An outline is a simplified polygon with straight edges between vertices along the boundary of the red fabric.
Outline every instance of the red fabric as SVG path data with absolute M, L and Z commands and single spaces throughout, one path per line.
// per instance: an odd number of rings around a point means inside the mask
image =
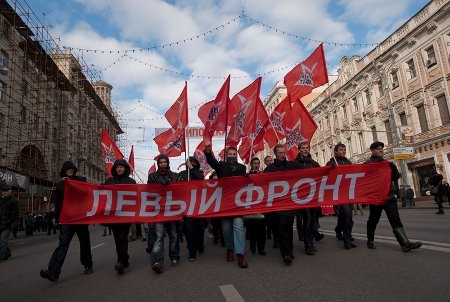
M 274 109 L 270 116 L 270 120 L 266 124 L 266 132 L 265 139 L 269 145 L 269 147 L 272 147 L 280 141 L 286 137 L 286 127 L 290 118 L 291 102 L 290 97 L 288 94 Z
M 203 170 L 205 174 L 206 174 L 213 170 L 209 165 L 206 160 L 205 154 L 204 154 L 203 150 L 205 149 L 205 145 L 203 141 L 201 141 L 199 145 L 196 148 L 194 152 L 194 156 L 196 157 L 200 164 L 200 170 Z
M 311 93 L 313 89 L 322 85 L 328 83 L 328 76 L 323 48 L 323 44 L 320 44 L 312 54 L 304 61 L 295 66 L 290 72 L 285 75 L 284 79 L 284 83 L 287 89 L 287 91 L 294 99 L 298 98 L 301 99 L 302 97 Z
M 185 129 L 176 129 L 171 128 L 166 131 L 160 134 L 154 138 L 155 143 L 158 145 L 158 149 L 161 154 L 165 154 L 169 157 L 175 157 L 179 156 L 183 152 L 185 152 Z
M 102 136 L 101 141 L 102 149 L 102 153 L 105 163 L 108 176 L 112 176 L 111 173 L 111 169 L 116 159 L 124 159 L 124 155 L 123 154 L 114 142 L 104 128 L 103 130 L 102 128 Z
M 130 153 L 128 162 L 131 168 L 130 175 L 133 175 L 134 173 L 135 166 L 134 159 L 134 147 L 132 144 L 132 148 Z
M 288 121 L 286 127 L 286 140 L 285 147 L 286 155 L 289 160 L 294 160 L 299 152 L 298 147 L 299 143 L 304 142 L 310 142 L 313 135 L 317 128 L 317 125 L 302 102 L 298 101 L 292 104 Z
M 182 92 L 178 98 L 165 114 L 166 118 L 171 125 L 173 129 L 177 130 L 178 129 L 185 129 L 188 124 L 188 110 L 187 87 L 187 82 L 185 82 L 184 88 Z
M 216 97 L 212 102 L 205 124 L 204 134 L 203 138 L 206 144 L 211 144 L 213 135 L 215 130 L 226 131 L 227 125 L 227 119 L 228 105 L 229 103 L 230 75 L 226 80 L 219 91 Z M 199 116 L 200 118 L 200 111 Z
M 230 128 L 227 138 L 227 145 L 237 146 L 241 138 L 251 134 L 255 131 L 257 107 L 257 104 L 262 102 L 260 98 L 261 76 L 252 83 L 239 92 L 231 99 L 228 112 L 228 124 Z
M 232 177 L 219 179 L 190 181 L 188 186 L 185 182 L 175 182 L 167 186 L 155 184 L 105 185 L 92 184 L 70 180 L 66 181 L 63 205 L 60 221 L 65 224 L 121 223 L 142 222 L 157 222 L 178 220 L 184 217 L 218 217 L 244 215 L 268 212 L 351 203 L 383 204 L 387 198 L 390 187 L 391 173 L 388 162 L 293 170 L 280 172 L 252 174 L 247 177 Z
M 150 174 L 157 171 L 156 165 L 154 162 L 153 165 L 149 168 L 148 173 L 149 174 Z

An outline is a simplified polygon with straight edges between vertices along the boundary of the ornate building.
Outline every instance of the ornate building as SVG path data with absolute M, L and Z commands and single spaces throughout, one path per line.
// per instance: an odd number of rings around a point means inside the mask
M 97 94 L 95 89 L 87 79 L 79 60 L 72 55 L 69 48 L 63 51 L 56 49 L 56 44 L 48 33 L 26 6 L 24 1 L 16 1 L 14 9 L 4 0 L 0 0 L 0 181 L 18 188 L 22 209 L 32 211 L 45 211 L 51 196 L 54 183 L 59 180 L 59 171 L 63 162 L 70 159 L 78 166 L 80 175 L 86 176 L 89 182 L 102 182 L 105 177 L 105 165 L 102 157 L 100 144 L 101 128 L 106 128 L 113 138 L 123 132 L 111 107 L 110 93 L 112 86 L 103 82 L 97 83 L 102 94 L 103 99 Z
M 383 141 L 386 146 L 386 158 L 393 159 L 393 148 L 404 146 L 413 148 L 416 157 L 405 160 L 394 160 L 401 169 L 403 185 L 412 186 L 417 196 L 424 195 L 428 189 L 427 180 L 431 169 L 437 169 L 448 182 L 450 175 L 450 93 L 449 89 L 450 71 L 450 5 L 448 0 L 436 0 L 430 2 L 421 10 L 364 57 L 353 56 L 342 58 L 338 72 L 338 79 L 334 82 L 313 101 L 306 106 L 319 126 L 311 143 L 311 153 L 320 164 L 326 163 L 333 153 L 332 148 L 336 143 L 341 142 L 347 145 L 347 153 L 353 162 L 360 163 L 370 156 L 369 145 L 374 141 Z

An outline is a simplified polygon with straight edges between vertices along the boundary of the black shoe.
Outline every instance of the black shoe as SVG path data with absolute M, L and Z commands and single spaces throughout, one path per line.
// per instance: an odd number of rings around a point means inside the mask
M 443 210 L 440 210 L 434 214 L 443 215 L 444 213 L 444 211 Z
M 344 243 L 344 247 L 345 249 L 350 250 L 351 248 L 351 244 L 349 243 Z
M 93 271 L 92 266 L 85 266 L 84 269 L 84 274 L 89 274 L 93 273 Z
M 305 251 L 307 255 L 315 255 L 317 251 L 313 246 L 309 246 L 305 248 Z
M 250 249 L 250 250 L 253 255 L 256 254 L 256 248 L 251 246 Z
M 374 243 L 375 242 L 370 240 L 368 241 L 367 242 L 367 247 L 370 249 L 376 249 L 376 247 Z
M 283 258 L 283 262 L 287 265 L 291 265 L 292 263 L 292 258 L 289 256 L 284 256 Z
M 147 247 L 146 250 L 147 253 L 151 254 L 152 253 L 152 249 L 149 247 Z
M 266 255 L 266 252 L 263 250 L 259 251 L 258 250 L 258 254 L 264 256 Z
M 115 265 L 114 269 L 116 270 L 119 275 L 125 274 L 124 273 L 124 266 L 121 262 L 117 262 Z
M 40 272 L 40 276 L 43 278 L 45 278 L 52 282 L 56 282 L 58 279 L 58 277 L 53 273 L 47 269 L 42 269 Z
M 324 234 L 320 233 L 317 233 L 315 236 L 315 240 L 318 241 L 322 240 L 324 238 Z
M 162 273 L 163 269 L 163 267 L 158 263 L 156 263 L 152 265 L 152 270 L 158 274 Z
M 339 240 L 343 240 L 343 236 L 342 232 L 338 231 L 337 230 L 335 227 L 336 238 Z

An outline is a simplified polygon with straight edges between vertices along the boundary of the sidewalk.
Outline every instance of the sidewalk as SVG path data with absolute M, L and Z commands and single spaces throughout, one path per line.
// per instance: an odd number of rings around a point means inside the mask
M 402 206 L 401 202 L 398 202 L 398 208 L 401 209 L 436 209 L 437 211 L 437 205 L 436 205 L 433 197 L 429 196 L 425 197 L 414 198 L 415 207 L 402 207 Z M 448 203 L 445 203 L 444 205 L 444 209 L 446 206 L 448 209 Z

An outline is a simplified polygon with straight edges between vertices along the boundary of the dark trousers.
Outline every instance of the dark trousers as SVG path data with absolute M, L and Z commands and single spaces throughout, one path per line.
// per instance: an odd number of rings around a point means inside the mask
M 266 238 L 266 223 L 265 218 L 249 218 L 245 220 L 245 224 L 247 228 L 247 233 L 249 237 L 250 243 L 250 248 L 252 252 L 258 249 L 258 252 L 262 252 L 265 250 Z
M 369 217 L 367 223 L 367 237 L 370 242 L 374 240 L 375 231 L 383 210 L 385 211 L 387 217 L 390 224 L 393 229 L 395 229 L 399 227 L 403 227 L 398 211 L 397 200 L 394 198 L 390 198 L 385 204 L 381 205 L 369 205 Z
M 278 217 L 276 213 L 274 212 L 270 212 L 272 213 L 266 213 L 264 214 L 266 222 L 267 231 L 267 235 L 271 234 L 270 233 L 271 231 L 272 235 L 273 243 L 276 244 L 278 244 Z
M 280 252 L 282 257 L 289 256 L 293 256 L 293 231 L 294 215 L 290 216 L 284 215 L 277 215 L 278 225 L 277 230 L 278 228 L 278 241 Z
M 351 236 L 353 223 L 352 218 L 353 217 L 352 212 L 353 208 L 352 204 L 342 204 L 344 205 L 339 205 L 338 218 L 338 224 L 337 229 L 341 231 L 342 231 L 344 243 L 351 243 Z
M 80 261 L 83 266 L 92 267 L 93 263 L 92 258 L 90 240 L 88 225 L 62 225 L 61 228 L 59 238 L 59 244 L 53 253 L 48 266 L 48 270 L 52 272 L 55 276 L 59 277 L 65 259 L 69 248 L 70 243 L 76 232 L 80 243 Z
M 214 245 L 215 244 L 216 244 L 220 241 L 223 247 L 224 245 L 224 240 L 222 231 L 221 220 L 220 218 L 211 218 L 212 232 L 214 240 L 213 238 Z
M 193 218 L 185 217 L 185 227 L 187 246 L 189 253 L 189 258 L 195 258 L 198 250 L 201 254 L 204 250 L 204 219 L 200 218 Z
M 130 225 L 131 224 L 125 224 L 119 223 L 121 224 L 113 224 L 111 225 L 111 229 L 112 229 L 116 247 L 117 259 L 117 261 L 121 263 L 125 266 L 127 266 L 129 257 L 128 252 L 128 236 Z
M 314 240 L 315 228 L 315 213 L 316 209 L 314 208 L 306 208 L 308 209 L 304 209 L 296 211 L 297 220 L 298 220 L 302 221 L 303 237 L 305 247 L 312 246 L 314 245 L 313 240 Z

